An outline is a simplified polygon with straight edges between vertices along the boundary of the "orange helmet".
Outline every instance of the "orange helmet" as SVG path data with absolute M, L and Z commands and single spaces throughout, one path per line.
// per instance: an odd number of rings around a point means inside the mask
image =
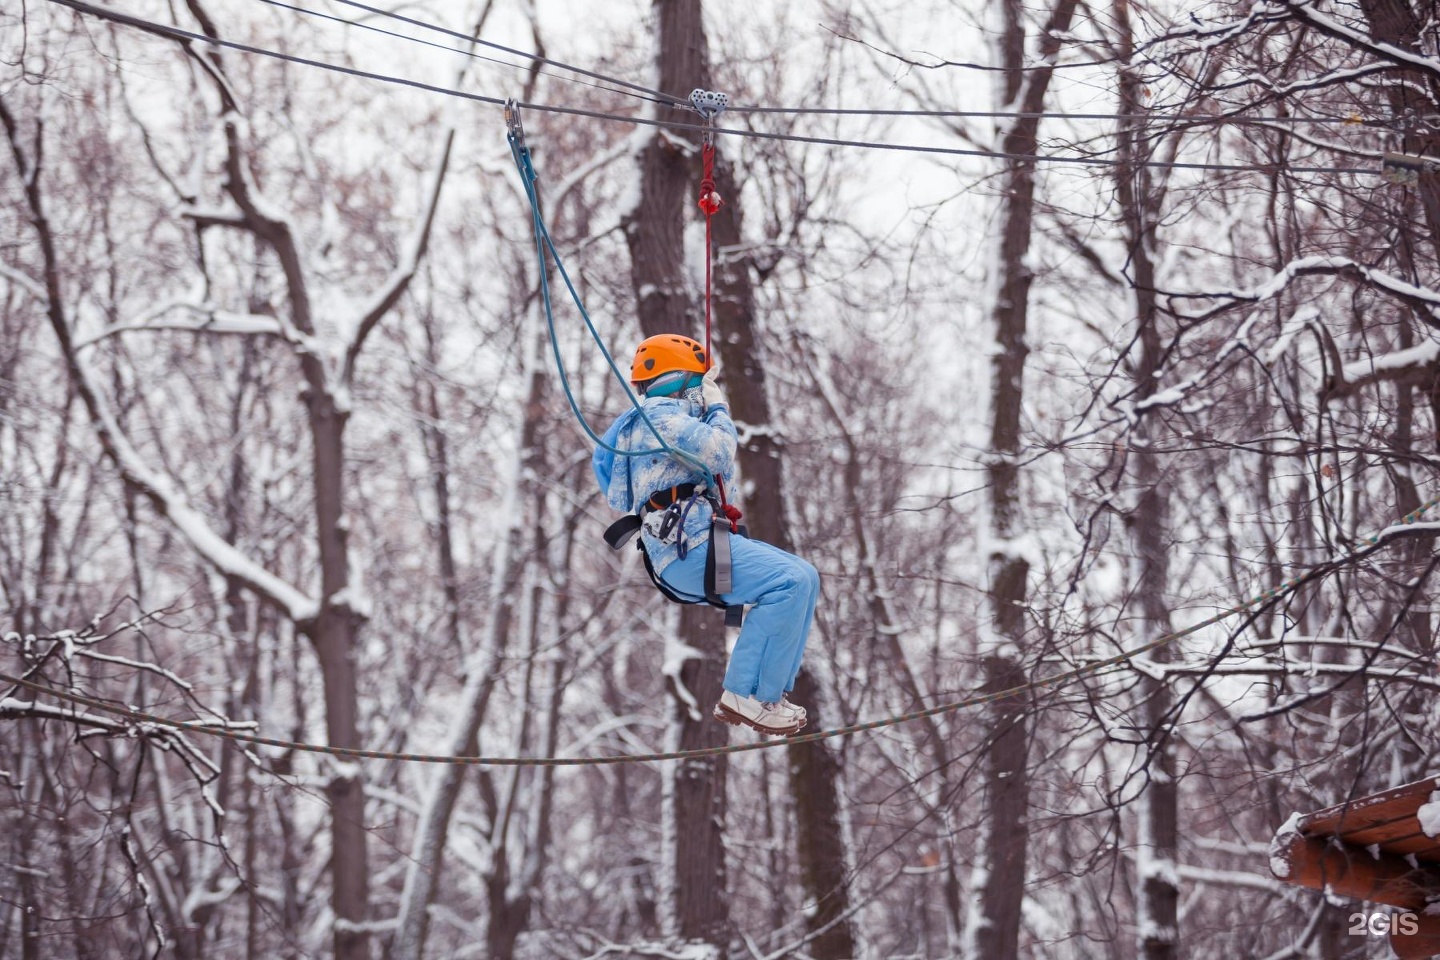
M 703 374 L 709 369 L 703 345 L 691 338 L 670 334 L 649 337 L 637 347 L 632 366 L 631 380 L 635 383 L 648 381 L 667 372 L 686 371 Z

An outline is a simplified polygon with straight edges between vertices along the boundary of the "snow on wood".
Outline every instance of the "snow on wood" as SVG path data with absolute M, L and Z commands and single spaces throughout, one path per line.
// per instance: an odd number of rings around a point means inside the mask
M 196 914 L 199 910 L 222 904 L 242 886 L 242 882 L 237 877 L 225 877 L 220 880 L 214 889 L 199 885 L 193 885 L 186 896 L 180 908 L 180 915 L 189 921 L 194 922 Z
M 118 733 L 129 729 L 123 722 L 107 716 L 81 712 L 72 708 L 53 706 L 35 701 L 27 701 L 14 697 L 6 697 L 0 700 L 0 715 L 11 717 L 21 716 L 63 720 L 112 731 Z
M 1305 305 L 1295 311 L 1285 323 L 1280 334 L 1264 355 L 1264 362 L 1268 365 L 1272 365 L 1289 350 L 1297 335 L 1320 316 L 1319 310 L 1312 305 Z
M 44 286 L 19 270 L 0 261 L 0 278 L 4 278 L 19 287 L 36 300 L 44 301 L 47 297 Z
M 1273 896 L 1282 894 L 1285 889 L 1284 885 L 1253 873 L 1184 864 L 1180 864 L 1177 868 L 1178 878 L 1192 884 L 1257 890 Z
M 314 343 L 290 329 L 276 317 L 217 310 L 201 304 L 187 303 L 168 303 L 129 321 L 107 327 L 89 336 L 76 339 L 75 350 L 82 350 L 121 333 L 176 331 L 202 333 L 249 335 L 264 334 L 284 337 L 313 351 Z M 190 319 L 162 320 L 158 318 L 172 312 L 189 313 Z
M 1342 369 L 1342 376 L 1347 383 L 1362 384 L 1382 379 L 1393 379 L 1396 375 L 1417 372 L 1432 366 L 1440 355 L 1440 341 L 1428 341 L 1413 347 L 1379 355 L 1371 355 L 1345 365 Z
M 1429 801 L 1419 808 L 1416 815 L 1418 823 L 1426 836 L 1433 838 L 1440 838 L 1440 789 L 1431 793 Z
M 683 682 L 681 674 L 686 661 L 703 659 L 702 652 L 678 639 L 672 634 L 667 633 L 666 638 L 664 659 L 661 666 L 661 674 L 670 680 L 676 694 L 683 702 L 692 715 L 698 721 L 700 717 L 700 705 L 694 695 Z
M 1328 35 L 1343 39 L 1354 47 L 1365 51 L 1396 64 L 1410 67 L 1430 75 L 1432 80 L 1440 79 L 1440 60 L 1375 39 L 1316 9 L 1312 5 L 1299 3 L 1287 3 L 1286 8 L 1299 18 L 1319 28 Z
M 1269 863 L 1272 874 L 1277 878 L 1284 880 L 1291 876 L 1292 864 L 1289 850 L 1295 838 L 1299 836 L 1299 825 L 1303 816 L 1298 812 L 1293 812 L 1276 833 L 1269 849 Z
M 170 479 L 151 469 L 142 455 L 132 446 L 91 373 L 77 356 L 71 365 L 85 386 L 91 403 L 91 411 L 110 452 L 123 474 L 152 500 L 159 512 L 166 516 L 199 555 L 221 572 L 236 578 L 284 610 L 290 619 L 297 622 L 309 621 L 319 611 L 317 602 L 259 565 L 215 532 L 204 517 L 190 505 L 184 494 L 175 488 Z
M 1335 255 L 1316 255 L 1293 259 L 1261 284 L 1248 290 L 1234 290 L 1217 294 L 1238 300 L 1261 301 L 1272 299 L 1288 289 L 1296 279 L 1303 276 L 1320 275 L 1354 274 L 1379 289 L 1424 306 L 1433 313 L 1440 305 L 1440 292 L 1413 284 L 1383 270 L 1362 264 L 1348 257 Z

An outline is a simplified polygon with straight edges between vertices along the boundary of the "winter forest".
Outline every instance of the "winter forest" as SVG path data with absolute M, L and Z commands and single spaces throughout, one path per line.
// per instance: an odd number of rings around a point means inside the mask
M 1269 841 L 1290 817 L 1438 774 L 1435 622 L 1440 436 L 1440 15 L 1432 0 L 804 0 L 794 3 L 531 0 L 4 0 L 0 29 L 0 958 L 474 958 L 1207 960 L 1390 957 L 1385 939 L 1354 934 L 1356 904 L 1272 876 Z M 712 254 L 714 347 L 740 436 L 738 502 L 753 535 L 812 561 L 823 591 L 795 696 L 822 737 L 774 740 L 711 720 L 730 641 L 719 610 L 666 603 L 635 556 L 600 539 L 614 518 L 591 473 L 592 436 L 629 407 L 625 366 L 642 336 L 702 333 Z M 508 142 L 503 100 L 517 100 L 545 224 L 586 314 L 536 244 L 536 221 Z M 712 130 L 720 208 L 709 241 L 697 201 L 705 123 L 686 101 L 696 88 L 730 95 Z

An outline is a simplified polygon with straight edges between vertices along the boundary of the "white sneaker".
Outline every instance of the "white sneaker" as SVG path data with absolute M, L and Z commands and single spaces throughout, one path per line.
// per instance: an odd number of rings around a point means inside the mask
M 799 731 L 806 721 L 793 711 L 799 709 L 787 703 L 763 703 L 752 697 L 741 697 L 729 691 L 724 691 L 712 714 L 715 719 L 734 725 L 746 725 L 762 733 L 774 735 L 788 735 Z
M 795 715 L 802 727 L 808 722 L 807 712 L 805 708 L 790 702 L 787 695 L 783 695 L 779 704 L 781 708 L 788 710 Z

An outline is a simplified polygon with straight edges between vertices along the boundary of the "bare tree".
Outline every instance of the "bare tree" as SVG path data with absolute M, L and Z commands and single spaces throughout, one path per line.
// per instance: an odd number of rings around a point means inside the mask
M 238 329 L 258 329 L 290 345 L 306 385 L 305 400 L 312 445 L 315 547 L 320 574 L 314 598 L 269 571 L 220 537 L 171 479 L 147 463 L 123 429 L 94 373 L 79 352 L 46 208 L 38 146 L 27 152 L 18 121 L 6 106 L 0 108 L 16 168 L 28 185 L 26 195 L 40 251 L 49 320 L 100 442 L 128 484 L 140 493 L 206 561 L 279 609 L 311 639 L 324 680 L 327 735 L 332 746 L 360 746 L 359 711 L 354 649 L 364 614 L 364 598 L 354 595 L 346 504 L 344 436 L 357 360 L 370 334 L 403 294 L 425 252 L 448 161 L 451 136 L 446 134 L 417 225 L 389 279 L 369 298 L 332 364 L 315 349 L 318 333 L 307 265 L 295 227 L 274 201 L 265 197 L 252 171 L 254 157 L 247 145 L 223 59 L 214 50 L 196 53 L 225 110 L 221 120 L 225 145 L 223 190 L 233 206 L 219 211 L 188 209 L 187 215 L 198 227 L 242 230 L 251 235 L 276 260 L 284 280 L 286 314 L 239 320 Z M 354 775 L 339 769 L 326 786 L 332 809 L 332 902 L 336 918 L 335 949 L 337 957 L 358 958 L 369 954 L 367 838 L 363 789 Z M 207 35 L 216 36 L 216 27 L 197 2 L 189 8 Z M 185 308 L 203 318 L 212 312 L 192 305 Z
M 1023 684 L 1027 629 L 1025 614 L 1030 563 L 1022 546 L 1024 507 L 1018 459 L 1022 446 L 1021 423 L 1030 290 L 1034 277 L 1030 262 L 1036 186 L 1033 156 L 1053 69 L 1027 66 L 1028 16 L 1023 3 L 1005 1 L 997 11 L 1000 21 L 996 44 L 1002 71 L 998 102 L 1017 109 L 1017 118 L 1006 121 L 995 141 L 1005 156 L 999 190 L 995 262 L 992 266 L 993 301 L 986 306 L 997 339 L 991 365 L 990 430 L 987 475 L 990 548 L 988 578 L 992 622 L 982 651 L 985 692 L 997 692 Z M 1027 704 L 1023 695 L 998 701 L 987 710 L 986 812 L 976 870 L 977 899 L 967 932 L 968 949 L 973 956 L 1006 960 L 1019 956 L 1019 934 L 1027 861 L 1028 745 Z M 1046 11 L 1034 63 L 1053 64 L 1063 35 L 1068 32 L 1077 6 L 1073 0 L 1060 0 Z
M 660 887 L 674 898 L 664 906 L 672 918 L 673 936 L 710 944 L 724 956 L 728 950 L 730 915 L 725 895 L 727 867 L 723 841 L 726 812 L 727 757 L 719 755 L 677 763 L 666 785 L 666 846 L 662 868 L 668 875 Z M 623 224 L 631 256 L 631 274 L 641 331 L 648 337 L 696 326 L 697 302 L 686 280 L 684 225 L 692 202 L 695 153 L 678 138 L 658 131 L 640 148 L 640 199 Z M 687 606 L 680 611 L 679 632 L 688 651 L 679 672 L 672 677 L 673 745 L 682 750 L 724 745 L 728 729 L 710 719 L 708 706 L 720 698 L 726 653 L 723 623 L 708 607 Z M 708 74 L 700 0 L 657 0 L 654 6 L 659 89 L 687 93 Z

